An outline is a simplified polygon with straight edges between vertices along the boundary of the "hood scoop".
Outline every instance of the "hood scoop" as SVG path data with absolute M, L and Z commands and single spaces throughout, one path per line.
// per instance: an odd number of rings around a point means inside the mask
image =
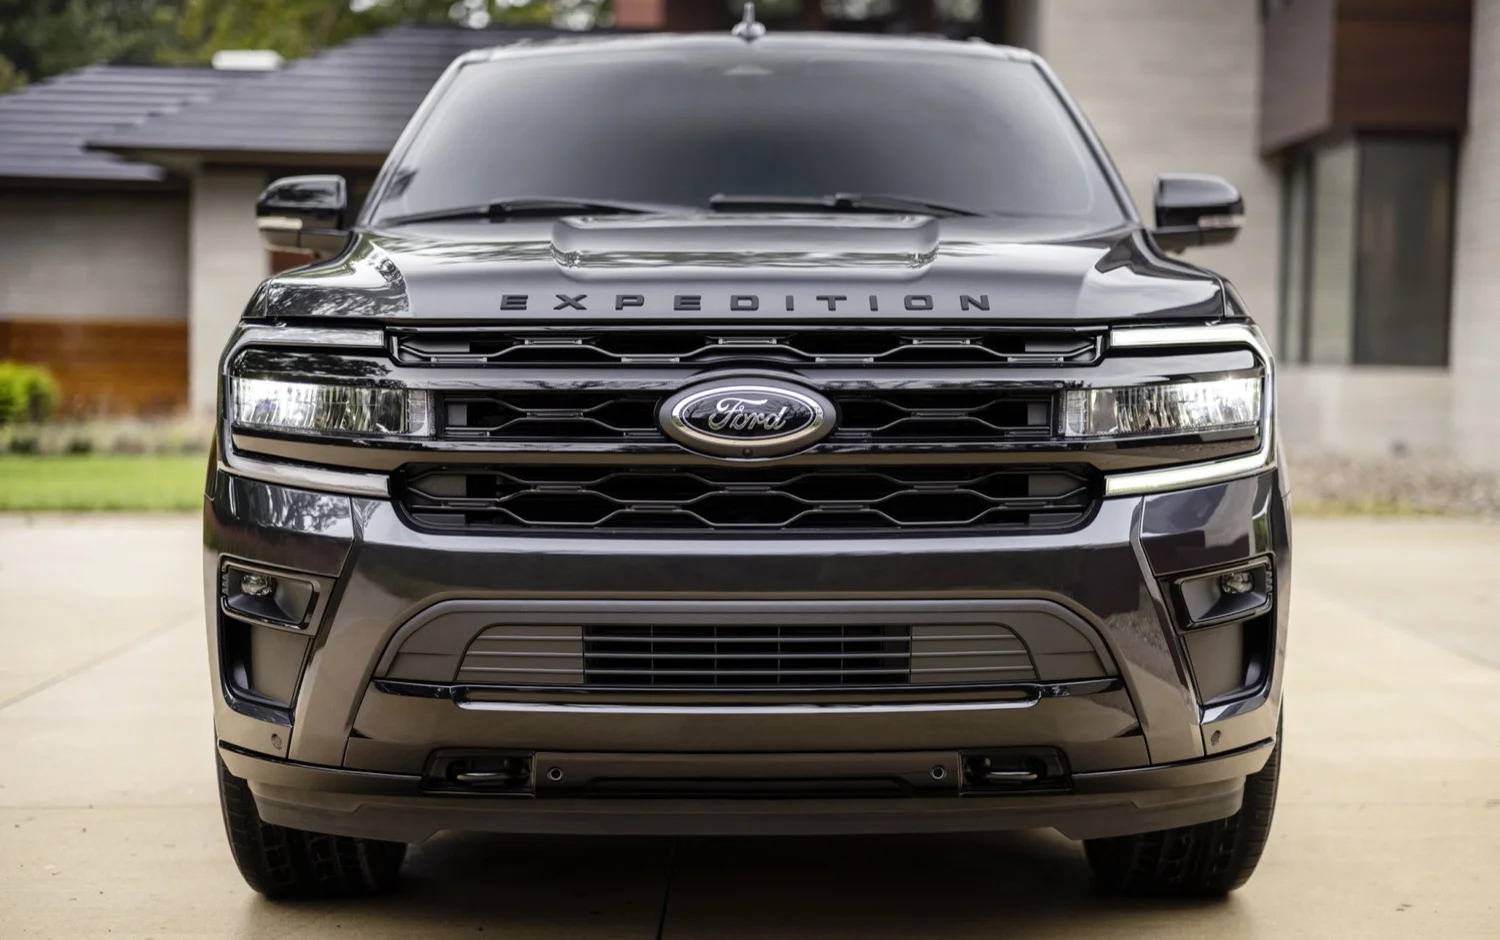
M 940 221 L 928 216 L 882 215 L 717 215 L 676 217 L 570 217 L 557 220 L 552 229 L 553 259 L 564 273 L 574 278 L 656 276 L 674 270 L 713 269 L 797 276 L 800 272 L 812 276 L 855 270 L 866 276 L 902 279 L 919 276 L 937 258 Z

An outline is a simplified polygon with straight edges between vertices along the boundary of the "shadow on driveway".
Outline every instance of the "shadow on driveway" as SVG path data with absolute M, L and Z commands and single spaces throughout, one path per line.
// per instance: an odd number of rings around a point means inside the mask
M 1235 901 L 1138 901 L 1095 893 L 1081 847 L 1047 831 L 974 835 L 771 838 L 637 839 L 445 835 L 412 850 L 401 893 L 385 899 L 334 904 L 251 904 L 247 936 L 275 934 L 292 922 L 334 928 L 321 935 L 410 937 L 497 934 L 503 937 L 838 938 L 986 937 L 1209 936 L 1231 940 L 1253 934 L 1248 907 Z

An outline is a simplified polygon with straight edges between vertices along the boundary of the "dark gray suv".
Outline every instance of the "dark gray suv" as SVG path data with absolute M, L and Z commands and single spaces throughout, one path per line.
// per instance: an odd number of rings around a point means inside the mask
M 253 888 L 277 897 L 372 892 L 394 883 L 407 845 L 448 829 L 517 833 L 730 834 L 951 832 L 1049 826 L 1082 841 L 1101 887 L 1136 893 L 1223 894 L 1249 878 L 1269 832 L 1276 789 L 1289 571 L 1287 496 L 1275 440 L 1272 356 L 1230 284 L 1168 253 L 1233 238 L 1244 212 L 1236 190 L 1211 176 L 1161 176 L 1152 228 L 1143 225 L 1097 140 L 1044 64 L 1027 51 L 937 40 L 758 35 L 635 37 L 524 45 L 466 55 L 449 68 L 410 123 L 355 217 L 340 177 L 283 179 L 262 195 L 259 226 L 271 246 L 312 254 L 314 263 L 265 281 L 222 357 L 221 417 L 205 503 L 206 581 L 221 792 L 233 855 Z

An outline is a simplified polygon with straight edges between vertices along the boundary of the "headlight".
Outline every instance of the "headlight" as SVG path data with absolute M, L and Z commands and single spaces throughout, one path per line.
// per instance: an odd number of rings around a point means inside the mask
M 254 378 L 232 378 L 231 383 L 231 412 L 234 424 L 239 427 L 277 431 L 328 434 L 383 436 L 429 436 L 431 427 L 428 393 L 419 391 L 361 386 L 329 385 Z
M 1071 390 L 1064 393 L 1063 410 L 1063 434 L 1067 437 L 1119 437 L 1124 436 L 1186 434 L 1254 427 L 1260 421 L 1262 380 L 1257 377 L 1153 385 L 1125 388 Z

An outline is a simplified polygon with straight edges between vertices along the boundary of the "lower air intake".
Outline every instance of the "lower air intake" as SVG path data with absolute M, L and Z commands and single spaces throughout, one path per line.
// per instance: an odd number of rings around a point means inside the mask
M 470 644 L 458 673 L 459 682 L 481 684 L 671 688 L 677 689 L 796 688 L 987 684 L 1037 680 L 1036 667 L 1025 644 L 1005 625 L 972 623 L 907 625 L 815 624 L 761 625 L 619 625 L 557 626 L 499 625 L 488 628 Z

